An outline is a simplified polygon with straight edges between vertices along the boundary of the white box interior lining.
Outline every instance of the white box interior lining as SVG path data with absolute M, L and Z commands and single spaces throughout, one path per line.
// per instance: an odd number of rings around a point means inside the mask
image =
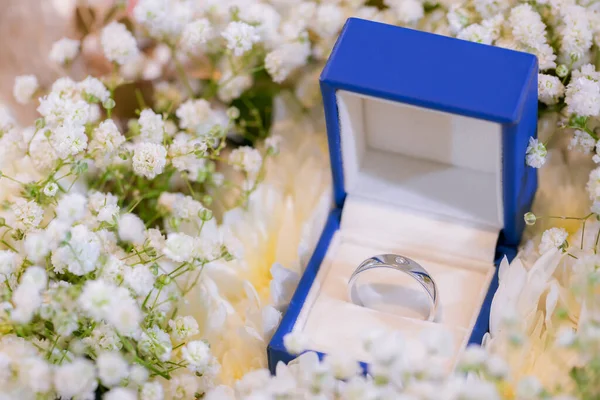
M 383 243 L 378 239 L 345 234 L 343 230 L 338 230 L 335 234 L 293 329 L 304 333 L 309 340 L 309 349 L 329 354 L 346 353 L 367 363 L 371 361 L 362 346 L 366 335 L 371 331 L 380 329 L 400 331 L 407 340 L 417 340 L 425 330 L 433 328 L 445 330 L 452 335 L 454 346 L 451 357 L 446 360 L 448 371 L 452 368 L 461 352 L 465 348 L 477 318 L 494 273 L 493 261 L 463 260 L 462 265 L 457 257 L 446 257 L 438 253 L 432 257 L 430 252 L 392 243 Z M 424 265 L 437 282 L 441 311 L 439 319 L 435 322 L 424 321 L 422 315 L 416 315 L 414 310 L 398 308 L 391 312 L 380 311 L 360 306 L 351 302 L 348 295 L 347 283 L 350 276 L 359 263 L 370 256 L 384 253 L 393 253 L 405 255 Z M 412 295 L 406 291 L 406 298 L 400 299 L 398 304 L 410 303 Z M 400 272 L 391 270 L 399 277 L 412 278 Z
M 340 90 L 337 94 L 345 186 L 348 196 L 357 196 L 387 202 L 427 213 L 500 229 L 503 225 L 502 179 L 502 126 L 496 123 L 435 111 Z

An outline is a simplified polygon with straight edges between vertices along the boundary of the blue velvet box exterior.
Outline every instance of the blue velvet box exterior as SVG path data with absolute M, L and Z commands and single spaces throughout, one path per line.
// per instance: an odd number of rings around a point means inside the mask
M 338 228 L 346 194 L 343 174 L 340 131 L 336 91 L 340 90 L 497 123 L 502 125 L 502 169 L 504 217 L 504 227 L 498 241 L 495 264 L 504 256 L 513 259 L 524 228 L 523 215 L 529 210 L 537 187 L 537 172 L 524 163 L 529 138 L 536 136 L 537 116 L 537 84 L 538 64 L 535 56 L 528 54 L 374 22 L 351 18 L 346 24 L 321 75 L 321 87 L 326 119 L 333 178 L 336 209 L 332 211 L 321 238 L 279 327 L 268 346 L 269 366 L 273 372 L 278 361 L 289 362 L 294 358 L 283 347 L 283 337 L 292 330 L 321 264 L 333 235 Z M 489 309 L 498 284 L 497 273 L 491 284 L 470 339 L 470 343 L 480 343 L 489 326 Z

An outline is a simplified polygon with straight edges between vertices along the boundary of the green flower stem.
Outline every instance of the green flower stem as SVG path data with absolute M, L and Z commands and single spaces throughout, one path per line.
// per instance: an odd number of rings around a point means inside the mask
M 199 200 L 196 193 L 193 188 L 187 176 L 183 176 L 185 182 L 190 193 L 194 199 Z
M 182 294 L 182 296 L 186 296 L 197 284 L 199 280 L 199 279 L 202 274 L 205 264 L 203 264 L 200 269 L 198 273 L 191 284 Z
M 16 179 L 4 174 L 0 174 L 0 179 L 4 178 L 9 180 L 10 181 L 17 183 L 24 186 L 26 184 Z
M 174 274 L 180 270 L 188 264 L 188 262 L 184 262 L 184 263 L 174 270 L 169 273 L 168 276 L 171 276 L 169 277 L 173 278 L 172 274 Z
M 153 365 L 147 362 L 137 355 L 134 356 L 134 361 L 139 364 L 145 367 L 151 371 L 155 374 L 160 376 L 168 380 L 171 378 L 169 374 L 158 369 Z
M 141 92 L 141 91 L 138 87 L 137 89 L 136 87 L 135 92 L 136 99 L 141 110 L 143 110 L 147 108 L 143 95 Z
M 163 216 L 163 213 L 159 211 L 159 212 L 156 213 L 149 221 L 145 223 L 145 227 L 148 228 L 150 227 L 150 225 L 162 216 Z
M 189 267 L 183 270 L 182 270 L 176 274 L 170 277 L 173 279 L 177 278 L 185 273 L 190 271 L 192 266 L 190 265 Z
M 155 307 L 161 292 L 164 286 L 160 286 L 159 290 L 158 291 L 154 300 L 153 304 L 150 309 L 153 310 Z
M 172 55 L 177 73 L 185 88 L 188 93 L 189 98 L 192 99 L 194 98 L 194 93 L 184 69 L 180 62 L 177 58 L 176 53 L 176 51 L 174 47 L 171 48 L 172 51 Z
M 0 243 L 3 244 L 11 250 L 16 253 L 18 253 L 18 252 L 14 247 L 9 244 L 3 239 L 1 241 L 0 239 Z

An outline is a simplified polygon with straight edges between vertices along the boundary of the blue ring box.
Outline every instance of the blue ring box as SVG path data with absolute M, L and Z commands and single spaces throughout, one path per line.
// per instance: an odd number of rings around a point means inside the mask
M 360 333 L 383 327 L 399 330 L 410 337 L 433 325 L 447 329 L 457 336 L 454 360 L 467 343 L 480 343 L 489 326 L 489 310 L 497 285 L 497 267 L 502 257 L 513 258 L 524 227 L 523 214 L 529 210 L 537 187 L 537 171 L 525 165 L 525 154 L 529 139 L 536 136 L 538 62 L 533 55 L 384 24 L 351 18 L 347 22 L 321 75 L 321 88 L 327 125 L 336 207 L 331 213 L 319 242 L 279 327 L 268 346 L 269 367 L 273 373 L 278 362 L 288 362 L 295 358 L 284 349 L 283 338 L 290 331 L 302 330 L 309 339 L 310 349 L 322 355 L 334 351 L 351 351 L 360 360 L 366 361 L 358 349 L 361 341 Z M 399 253 L 417 259 L 431 274 L 438 284 L 442 311 L 435 324 L 423 321 L 406 310 L 372 310 L 352 304 L 344 292 L 349 275 L 362 259 L 381 252 Z M 403 301 L 412 301 L 417 297 L 408 291 Z

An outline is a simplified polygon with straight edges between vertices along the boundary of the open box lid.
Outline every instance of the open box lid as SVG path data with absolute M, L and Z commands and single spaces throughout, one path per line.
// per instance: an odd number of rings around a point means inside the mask
M 517 245 L 524 226 L 523 215 L 530 207 L 537 184 L 536 171 L 525 165 L 525 154 L 529 138 L 536 135 L 537 115 L 537 59 L 533 55 L 364 20 L 351 18 L 346 24 L 321 75 L 321 84 L 327 125 L 336 204 L 341 208 L 348 195 L 378 201 L 448 219 L 504 231 L 505 244 Z

